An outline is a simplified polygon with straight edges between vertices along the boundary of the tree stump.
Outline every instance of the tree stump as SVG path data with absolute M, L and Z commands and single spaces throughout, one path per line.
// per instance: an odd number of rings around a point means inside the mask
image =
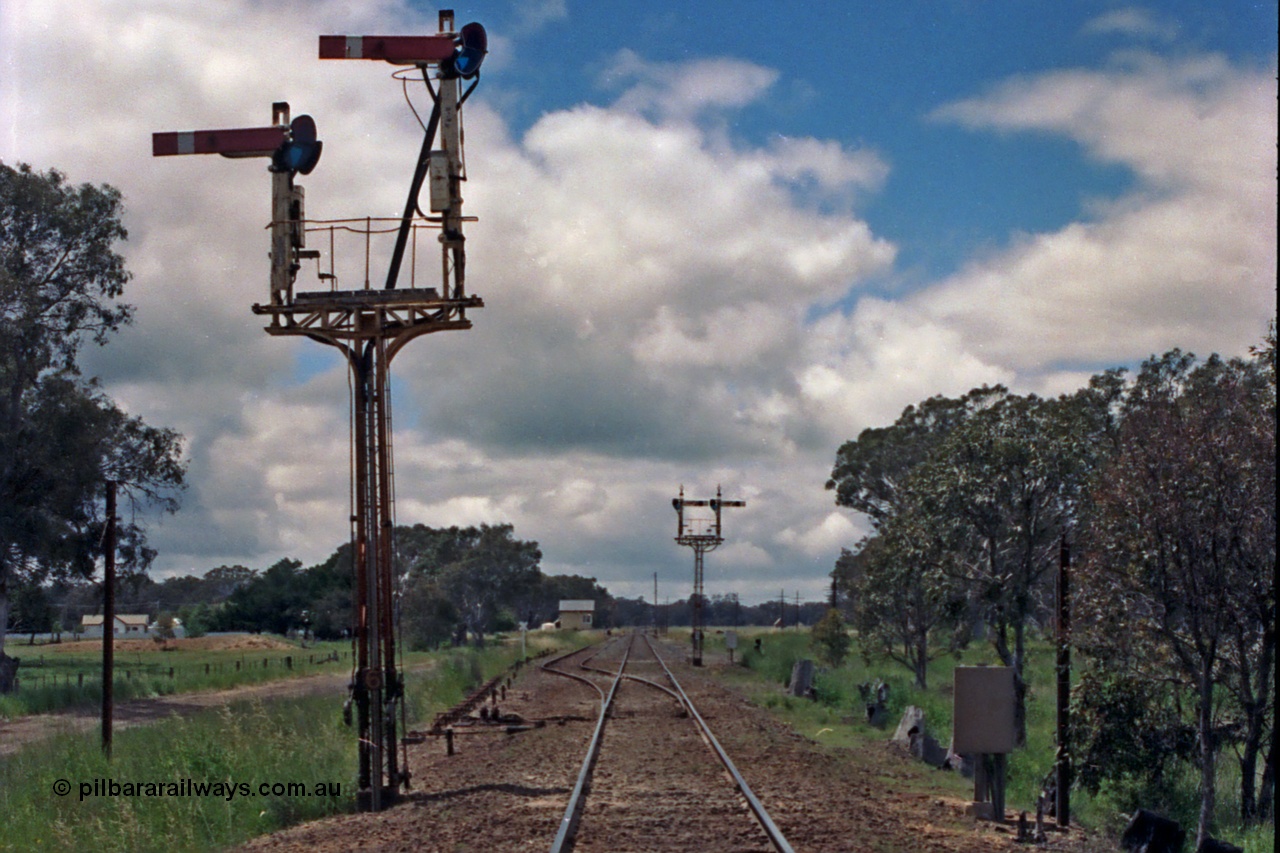
M 11 657 L 0 652 L 0 694 L 7 694 L 12 692 L 16 689 L 17 681 L 17 671 L 20 662 L 20 658 Z

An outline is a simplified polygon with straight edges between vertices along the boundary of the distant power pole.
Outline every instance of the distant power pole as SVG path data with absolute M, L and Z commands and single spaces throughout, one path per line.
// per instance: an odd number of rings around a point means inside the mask
M 653 608 L 653 632 L 656 637 L 658 633 L 658 577 L 655 571 L 653 575 L 654 585 Z

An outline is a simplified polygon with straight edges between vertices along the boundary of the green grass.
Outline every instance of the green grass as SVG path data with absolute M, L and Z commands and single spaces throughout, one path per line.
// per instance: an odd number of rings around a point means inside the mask
M 258 649 L 196 650 L 181 649 L 162 651 L 159 647 L 136 651 L 116 650 L 114 666 L 113 694 L 116 701 L 221 689 L 317 674 L 345 672 L 351 666 L 349 641 L 312 643 L 305 647 L 291 643 L 290 648 Z M 19 670 L 20 687 L 17 692 L 0 697 L 0 720 L 79 707 L 92 707 L 101 705 L 101 651 L 82 644 L 8 647 L 8 651 L 23 660 Z M 421 652 L 407 655 L 407 664 L 422 658 Z
M 110 762 L 100 753 L 98 732 L 64 735 L 32 745 L 0 761 L 0 809 L 6 827 L 0 834 L 0 851 L 80 850 L 90 846 L 98 849 L 166 852 L 216 850 L 298 822 L 352 810 L 356 788 L 356 753 L 354 731 L 342 724 L 341 696 L 235 703 L 222 709 L 117 732 Z M 434 662 L 429 668 L 408 673 L 406 694 L 410 720 L 420 722 L 460 700 L 471 687 L 505 670 L 520 653 L 519 638 L 504 644 L 493 643 L 481 650 L 451 650 L 420 656 Z M 97 796 L 92 788 L 96 779 L 102 794 L 108 781 L 180 786 L 185 781 L 248 786 L 228 795 Z M 323 784 L 321 796 L 257 795 L 257 785 L 298 782 L 310 793 Z M 530 640 L 530 655 L 553 642 L 562 645 L 575 639 L 562 635 Z M 69 793 L 60 797 L 53 788 L 61 779 L 71 784 Z
M 354 792 L 354 743 L 332 698 L 311 698 L 270 703 L 237 703 L 217 711 L 116 732 L 113 759 L 109 762 L 97 747 L 97 734 L 66 735 L 26 748 L 0 763 L 0 809 L 6 814 L 6 830 L 0 837 L 0 850 L 83 850 L 88 839 L 107 850 L 212 850 L 295 822 L 348 809 Z M 107 781 L 177 784 L 188 778 L 194 782 L 258 785 L 265 782 L 336 783 L 339 797 L 214 796 L 93 796 L 92 785 L 98 779 L 105 794 Z M 60 779 L 70 783 L 70 794 L 57 797 L 54 788 Z
M 738 659 L 745 666 L 724 672 L 724 677 L 753 693 L 754 700 L 809 737 L 837 746 L 880 744 L 891 736 L 907 705 L 923 708 L 927 730 L 945 748 L 951 740 L 953 669 L 958 665 L 999 664 L 993 649 L 977 642 L 960 657 L 945 656 L 931 663 L 928 674 L 929 689 L 923 692 L 914 686 L 914 675 L 891 661 L 864 662 L 855 640 L 852 655 L 836 670 L 819 669 L 815 686 L 818 702 L 790 697 L 783 692 L 796 659 L 815 657 L 807 630 L 748 629 L 739 629 Z M 1056 750 L 1056 684 L 1053 645 L 1037 639 L 1030 644 L 1024 675 L 1029 685 L 1027 708 L 1027 745 L 1011 754 L 1007 767 L 1006 805 L 1010 810 L 1033 812 L 1045 777 L 1054 766 Z M 1079 789 L 1072 790 L 1072 817 L 1077 824 L 1118 837 L 1132 812 L 1139 806 L 1167 815 L 1194 833 L 1199 806 L 1198 771 L 1188 766 L 1169 776 L 1161 790 L 1120 786 L 1104 787 L 1096 798 Z M 1219 755 L 1216 835 L 1254 853 L 1274 850 L 1274 825 L 1239 827 L 1239 767 L 1229 748 Z M 883 731 L 869 726 L 856 685 L 878 679 L 889 684 L 888 723 Z M 972 794 L 972 782 L 954 774 L 935 774 L 923 778 L 924 783 L 967 796 Z M 708 631 L 706 651 L 724 652 L 723 635 Z M 753 639 L 762 638 L 763 654 L 754 652 Z

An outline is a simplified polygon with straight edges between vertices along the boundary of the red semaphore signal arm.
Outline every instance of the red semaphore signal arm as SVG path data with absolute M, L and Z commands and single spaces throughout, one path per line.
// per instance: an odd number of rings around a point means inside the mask
M 220 154 L 229 157 L 271 156 L 286 140 L 289 126 L 272 126 L 255 128 L 153 133 L 153 156 L 162 156 L 192 154 Z
M 455 37 L 451 34 L 419 36 L 364 36 L 320 35 L 319 40 L 319 59 L 356 59 L 377 60 L 403 64 L 424 64 L 439 63 L 452 57 L 455 52 Z

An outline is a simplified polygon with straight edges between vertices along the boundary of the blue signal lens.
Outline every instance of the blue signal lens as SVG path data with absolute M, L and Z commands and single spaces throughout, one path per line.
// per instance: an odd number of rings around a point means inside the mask
M 318 162 L 322 148 L 322 142 L 316 141 L 308 144 L 290 143 L 285 146 L 281 160 L 284 167 L 288 171 L 305 175 L 310 173 Z

